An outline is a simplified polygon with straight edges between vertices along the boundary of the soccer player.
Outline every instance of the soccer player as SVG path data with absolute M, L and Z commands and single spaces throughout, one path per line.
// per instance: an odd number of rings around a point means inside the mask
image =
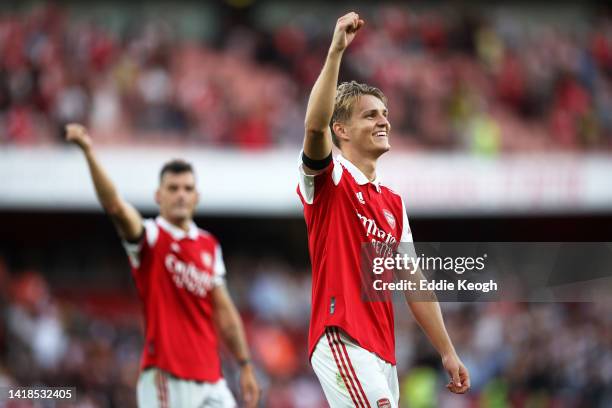
M 90 136 L 83 126 L 76 124 L 66 126 L 66 140 L 79 146 L 85 156 L 99 201 L 117 229 L 129 258 L 133 275 L 143 306 L 145 322 L 145 341 L 137 390 L 138 407 L 154 408 L 177 407 L 213 407 L 234 408 L 236 403 L 222 375 L 217 339 L 219 334 L 240 365 L 240 385 L 243 399 L 248 407 L 257 405 L 259 391 L 252 366 L 241 320 L 224 284 L 225 268 L 219 243 L 213 235 L 197 227 L 192 219 L 199 197 L 196 187 L 195 174 L 190 164 L 181 160 L 173 160 L 163 166 L 155 198 L 161 212 L 157 218 L 143 220 L 138 211 L 121 197 L 94 153 Z
M 360 250 L 363 243 L 413 242 L 403 201 L 400 196 L 382 184 L 376 176 L 377 159 L 390 149 L 389 138 L 390 126 L 385 96 L 379 89 L 354 82 L 337 85 L 340 64 L 344 52 L 365 22 L 352 11 L 338 19 L 324 66 L 310 94 L 305 119 L 305 135 L 301 160 L 298 193 L 303 204 L 313 272 L 311 319 L 309 333 L 309 352 L 312 365 L 331 407 L 399 407 L 399 388 L 396 368 L 393 307 L 390 301 L 364 301 L 361 296 L 360 275 Z M 445 329 L 439 304 L 435 301 L 408 301 L 414 316 L 440 355 L 445 369 L 451 378 L 447 388 L 454 393 L 464 393 L 471 387 L 468 372 L 459 358 Z M 340 149 L 341 155 L 334 159 L 332 155 L 332 142 Z

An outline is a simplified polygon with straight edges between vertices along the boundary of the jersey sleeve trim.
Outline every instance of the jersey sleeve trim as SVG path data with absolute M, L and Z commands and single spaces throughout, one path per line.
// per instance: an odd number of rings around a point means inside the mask
M 222 253 L 221 247 L 217 242 L 215 249 L 215 258 L 213 270 L 213 283 L 215 287 L 226 284 L 225 283 L 226 268 L 225 266 Z
M 122 240 L 122 244 L 128 256 L 130 263 L 133 268 L 139 268 L 141 263 L 141 254 L 145 241 L 149 248 L 153 247 L 157 241 L 159 233 L 159 228 L 154 220 L 150 219 L 143 220 L 144 232 L 143 237 L 137 242 L 129 242 L 125 240 Z
M 303 152 L 301 150 L 298 161 L 299 179 L 298 187 L 300 193 L 303 198 L 304 202 L 310 205 L 314 203 L 315 187 L 315 177 L 324 176 L 328 173 L 329 166 L 333 166 L 331 173 L 333 182 L 336 187 L 339 183 L 343 173 L 342 166 L 333 157 L 326 167 L 318 171 L 314 174 L 307 174 L 304 169 L 304 163 L 302 162 Z
M 400 252 L 406 253 L 411 256 L 416 257 L 416 253 L 412 234 L 408 219 L 405 205 L 403 199 L 401 199 L 402 207 L 403 218 L 402 225 L 402 231 L 400 239 Z

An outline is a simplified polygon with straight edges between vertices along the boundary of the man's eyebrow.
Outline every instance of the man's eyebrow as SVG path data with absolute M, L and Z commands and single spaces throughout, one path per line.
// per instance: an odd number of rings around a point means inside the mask
M 370 113 L 374 113 L 378 111 L 378 109 L 366 109 L 360 114 L 365 115 Z M 388 115 L 388 109 L 385 108 L 381 110 L 383 113 L 387 113 Z

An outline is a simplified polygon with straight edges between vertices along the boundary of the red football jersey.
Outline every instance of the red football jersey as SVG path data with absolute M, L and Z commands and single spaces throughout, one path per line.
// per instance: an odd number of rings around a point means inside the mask
M 141 364 L 142 369 L 153 366 L 164 370 L 180 378 L 214 383 L 222 377 L 217 335 L 213 320 L 213 306 L 210 292 L 215 286 L 224 284 L 225 268 L 219 243 L 209 232 L 199 229 L 193 222 L 187 232 L 173 225 L 160 216 L 155 219 L 144 220 L 145 235 L 139 244 L 124 243 L 130 260 L 133 276 L 142 302 L 145 322 L 145 341 Z
M 305 175 L 300 160 L 300 179 L 297 191 L 303 204 L 312 266 L 312 304 L 309 334 L 309 351 L 311 356 L 317 342 L 327 326 L 336 326 L 341 328 L 363 348 L 372 352 L 391 364 L 396 364 L 395 349 L 393 305 L 391 301 L 365 301 L 362 297 L 360 261 L 362 244 L 380 242 L 393 245 L 399 242 L 413 242 L 403 201 L 400 196 L 383 185 L 377 180 L 371 183 L 360 170 L 340 155 L 326 168 L 316 175 Z

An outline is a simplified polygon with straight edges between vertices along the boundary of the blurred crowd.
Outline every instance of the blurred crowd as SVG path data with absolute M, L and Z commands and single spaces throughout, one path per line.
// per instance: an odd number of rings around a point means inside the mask
M 113 7 L 126 13 L 123 25 L 112 25 L 93 14 L 72 14 L 70 6 L 45 5 L 0 13 L 0 145 L 60 144 L 63 124 L 74 120 L 89 125 L 100 144 L 179 144 L 257 149 L 301 144 L 306 99 L 324 60 L 335 18 L 346 10 L 326 8 L 326 16 L 317 15 L 315 4 L 309 10 L 296 6 L 278 6 L 282 18 L 256 18 L 271 5 L 260 1 L 236 16 L 209 6 L 210 20 L 220 20 L 215 32 L 203 39 L 184 36 L 164 15 L 148 18 L 117 2 Z M 449 5 L 421 10 L 398 4 L 366 6 L 360 11 L 368 22 L 347 53 L 340 79 L 364 81 L 380 87 L 388 97 L 395 144 L 398 148 L 458 150 L 487 155 L 516 151 L 573 150 L 609 150 L 612 145 L 612 19 L 609 11 L 575 5 L 569 12 L 576 20 L 556 19 L 554 6 L 538 17 L 525 2 L 517 12 L 498 10 L 492 6 L 469 9 Z
M 581 407 L 604 408 L 612 405 L 612 319 L 609 303 L 561 303 L 533 304 L 484 303 L 442 304 L 447 326 L 458 351 L 472 376 L 472 390 L 465 396 L 454 396 L 444 388 L 447 381 L 438 357 L 405 307 L 396 304 L 398 369 L 402 397 L 400 406 L 414 408 L 453 407 Z M 134 292 L 122 300 L 111 295 L 95 300 L 92 294 L 80 293 L 81 302 L 66 294 L 55 294 L 42 273 L 34 271 L 9 271 L 5 263 L 0 263 L 0 298 L 3 323 L 0 333 L 0 386 L 23 385 L 73 386 L 77 388 L 78 401 L 65 407 L 135 407 L 135 390 L 142 344 L 142 323 Z M 274 257 L 261 259 L 240 256 L 227 259 L 230 289 L 243 317 L 263 391 L 262 406 L 273 408 L 317 408 L 327 406 L 319 385 L 308 363 L 307 342 L 310 296 L 310 277 L 307 269 L 297 269 Z M 237 390 L 237 369 L 229 355 L 223 350 L 225 378 Z

